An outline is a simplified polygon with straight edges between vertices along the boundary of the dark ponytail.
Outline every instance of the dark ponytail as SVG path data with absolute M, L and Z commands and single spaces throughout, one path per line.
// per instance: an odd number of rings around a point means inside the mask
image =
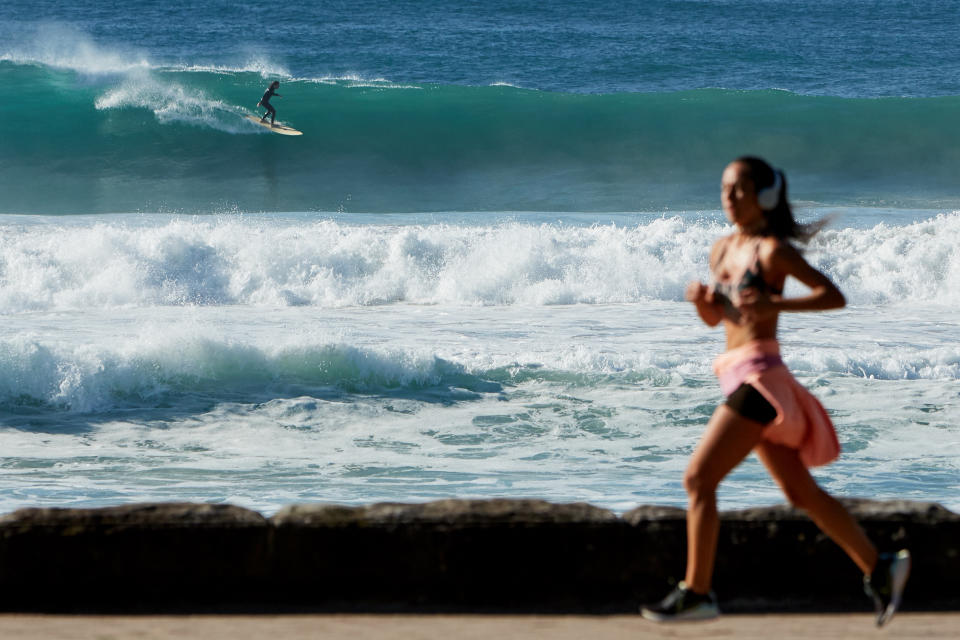
M 800 224 L 795 219 L 787 197 L 787 180 L 782 171 L 776 170 L 761 158 L 750 156 L 738 157 L 734 162 L 741 163 L 747 167 L 747 173 L 754 183 L 755 191 L 759 194 L 766 189 L 774 189 L 779 181 L 778 194 L 767 194 L 767 197 L 774 196 L 776 204 L 771 208 L 764 208 L 767 224 L 762 234 L 776 237 L 785 240 L 796 240 L 802 243 L 808 242 L 825 224 L 827 220 L 821 220 L 808 224 Z

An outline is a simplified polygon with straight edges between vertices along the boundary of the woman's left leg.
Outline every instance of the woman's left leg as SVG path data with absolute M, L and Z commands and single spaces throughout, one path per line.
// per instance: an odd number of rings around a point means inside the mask
M 271 104 L 267 103 L 263 104 L 262 102 L 262 106 L 267 110 L 261 118 L 261 122 L 265 122 L 266 118 L 270 116 L 272 125 L 275 122 L 276 110 Z
M 841 503 L 820 488 L 800 460 L 797 450 L 763 441 L 756 449 L 758 456 L 784 491 L 791 503 L 805 510 L 818 526 L 845 551 L 865 574 L 865 590 L 873 597 L 877 614 L 876 623 L 881 626 L 890 620 L 899 607 L 911 567 L 911 556 L 907 548 L 895 552 L 880 554 L 862 529 Z
M 866 575 L 870 575 L 877 563 L 877 550 L 863 530 L 842 504 L 820 488 L 800 459 L 796 449 L 764 441 L 757 446 L 756 451 L 758 456 L 793 505 L 806 511 L 819 528 L 842 548 Z

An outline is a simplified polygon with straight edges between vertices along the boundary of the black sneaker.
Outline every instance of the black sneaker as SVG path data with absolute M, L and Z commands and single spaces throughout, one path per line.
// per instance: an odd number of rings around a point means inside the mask
M 719 617 L 719 612 L 716 597 L 712 591 L 707 594 L 699 594 L 689 589 L 685 582 L 681 581 L 674 590 L 658 603 L 641 606 L 640 613 L 644 618 L 659 622 L 705 620 Z
M 866 593 L 873 598 L 877 615 L 876 624 L 879 628 L 890 620 L 900 605 L 903 592 L 911 569 L 911 556 L 908 550 L 904 549 L 894 553 L 879 553 L 877 564 L 871 576 L 864 575 L 864 588 Z

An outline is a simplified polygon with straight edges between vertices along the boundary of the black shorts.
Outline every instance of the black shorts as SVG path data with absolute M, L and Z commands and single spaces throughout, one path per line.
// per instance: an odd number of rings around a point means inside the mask
M 725 404 L 741 416 L 759 423 L 766 426 L 775 419 L 777 415 L 775 408 L 767 401 L 765 397 L 750 384 L 743 383 L 727 398 Z

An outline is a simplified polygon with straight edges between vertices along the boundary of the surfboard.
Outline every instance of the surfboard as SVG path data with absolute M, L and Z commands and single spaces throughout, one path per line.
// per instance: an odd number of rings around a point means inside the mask
M 271 124 L 268 122 L 262 122 L 258 116 L 245 116 L 245 118 L 271 131 L 282 135 L 297 136 L 303 135 L 304 134 L 300 131 L 288 126 L 279 124 Z

